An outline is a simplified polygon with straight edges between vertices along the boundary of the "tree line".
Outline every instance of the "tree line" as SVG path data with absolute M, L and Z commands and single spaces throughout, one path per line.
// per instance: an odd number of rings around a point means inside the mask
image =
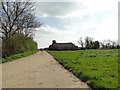
M 98 41 L 99 40 L 96 41 L 92 38 L 87 36 L 87 37 L 84 38 L 84 40 L 81 36 L 78 41 L 78 42 L 81 47 L 81 49 L 100 49 L 98 48 L 105 49 L 118 49 L 120 46 L 117 40 L 108 40 L 110 39 L 106 40 Z
M 2 55 L 3 57 L 8 56 L 15 54 L 20 53 L 27 51 L 36 50 L 37 48 L 37 44 L 33 39 L 35 28 L 40 27 L 41 25 L 40 21 L 37 20 L 35 16 L 34 9 L 35 11 L 34 3 L 30 2 L 20 2 L 16 0 L 13 2 L 5 1 L 1 1 L 0 4 L 0 38 L 2 42 Z

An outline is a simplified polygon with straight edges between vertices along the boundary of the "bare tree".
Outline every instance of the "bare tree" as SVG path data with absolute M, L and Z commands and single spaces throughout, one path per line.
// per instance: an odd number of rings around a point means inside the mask
M 82 48 L 84 47 L 84 43 L 82 38 L 81 36 L 78 42 L 78 44 L 80 44 Z
M 93 46 L 93 38 L 89 37 L 86 37 L 85 40 L 85 48 L 87 49 L 91 49 Z
M 13 42 L 12 41 L 12 37 L 16 36 L 14 35 L 19 35 L 23 36 L 23 35 L 27 37 L 31 37 L 34 33 L 32 32 L 34 31 L 36 27 L 40 27 L 41 25 L 41 23 L 36 19 L 34 11 L 35 9 L 34 3 L 30 2 L 19 2 L 16 0 L 13 2 L 8 2 L 7 0 L 5 1 L 1 1 L 0 4 L 0 33 L 2 34 L 1 38 L 2 38 L 3 51 L 9 53 L 7 52 L 11 52 L 12 48 L 14 48 Z
M 0 16 L 1 30 L 0 30 L 4 38 L 5 37 L 6 39 L 10 39 L 11 37 L 12 36 L 17 33 L 26 34 L 24 35 L 28 36 L 33 32 L 30 30 L 34 30 L 32 29 L 34 28 L 41 25 L 38 21 L 36 21 L 34 13 L 35 7 L 34 9 L 34 4 L 31 2 L 20 2 L 14 1 L 16 2 L 1 2 L 0 5 Z

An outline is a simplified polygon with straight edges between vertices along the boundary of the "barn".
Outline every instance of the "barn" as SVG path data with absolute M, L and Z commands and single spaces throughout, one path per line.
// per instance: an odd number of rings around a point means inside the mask
M 72 43 L 57 43 L 54 39 L 52 45 L 49 46 L 49 50 L 77 50 L 79 48 L 77 46 Z

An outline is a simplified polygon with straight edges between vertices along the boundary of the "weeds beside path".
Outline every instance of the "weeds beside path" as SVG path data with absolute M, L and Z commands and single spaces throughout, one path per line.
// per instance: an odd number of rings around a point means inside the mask
M 37 52 L 37 50 L 35 51 L 26 51 L 26 52 L 13 55 L 10 56 L 5 58 L 0 59 L 1 60 L 3 60 L 0 62 L 4 63 L 15 60 L 17 60 L 24 57 L 31 55 Z

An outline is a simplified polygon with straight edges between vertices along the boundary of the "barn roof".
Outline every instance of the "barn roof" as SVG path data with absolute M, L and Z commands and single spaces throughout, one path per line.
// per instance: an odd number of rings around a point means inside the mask
M 73 48 L 78 47 L 76 46 L 72 43 L 54 43 L 54 47 L 55 46 L 59 48 L 72 48 L 75 47 Z

